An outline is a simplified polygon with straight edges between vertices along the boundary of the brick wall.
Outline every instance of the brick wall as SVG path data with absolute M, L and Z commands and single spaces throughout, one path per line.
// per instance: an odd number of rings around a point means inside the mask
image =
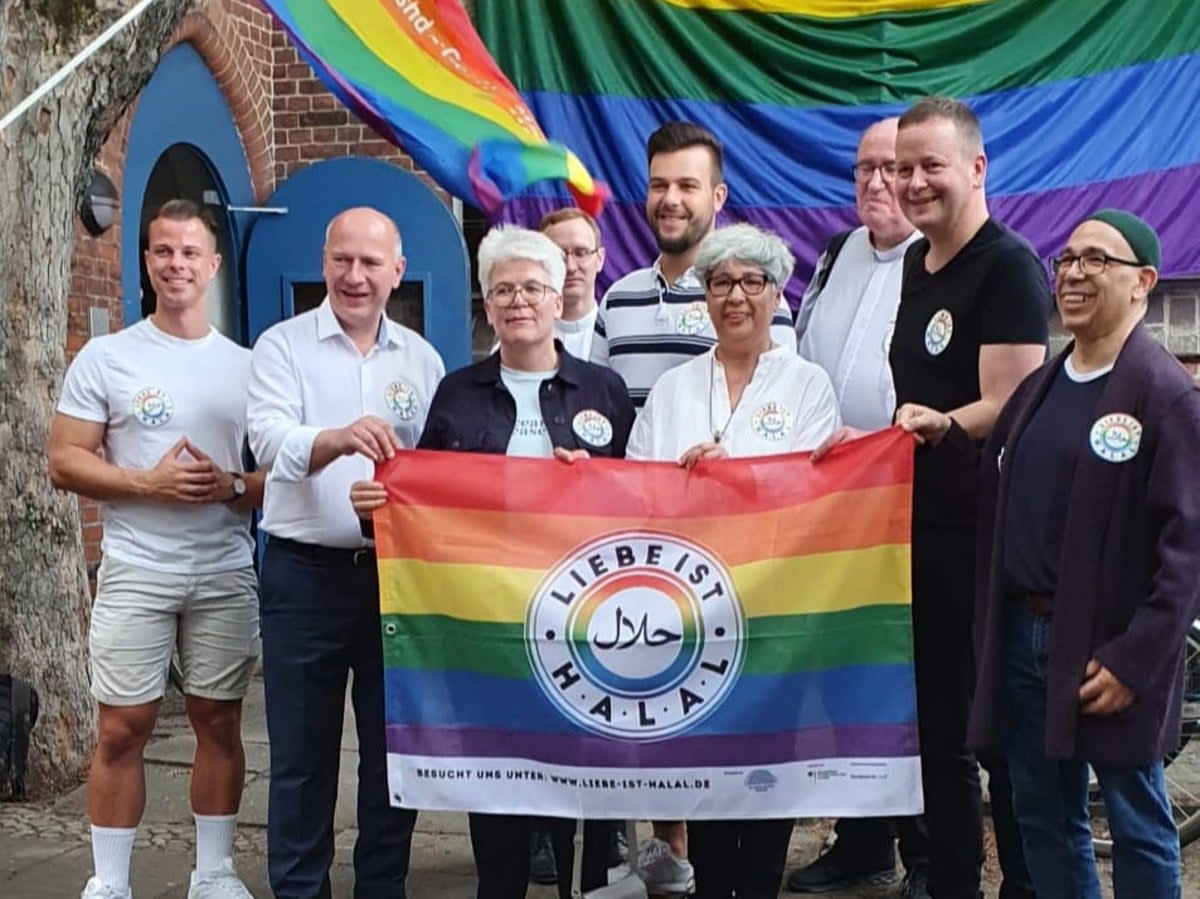
M 448 205 L 451 198 L 425 174 L 416 170 L 410 157 L 382 138 L 349 112 L 323 85 L 289 42 L 282 29 L 272 31 L 273 141 L 275 148 L 274 174 L 276 183 L 280 183 L 300 169 L 316 161 L 350 155 L 377 157 L 414 172 Z

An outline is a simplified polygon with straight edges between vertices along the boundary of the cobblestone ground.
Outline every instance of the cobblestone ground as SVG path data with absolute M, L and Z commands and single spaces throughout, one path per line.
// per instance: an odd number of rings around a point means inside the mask
M 11 867 L 3 847 L 11 843 L 18 846 L 36 844 L 53 845 L 63 854 L 63 882 L 72 886 L 63 892 L 11 893 L 4 887 L 0 894 L 17 899 L 45 895 L 73 896 L 82 882 L 89 857 L 83 852 L 88 840 L 87 822 L 78 817 L 56 813 L 46 808 L 10 804 L 0 806 L 0 884 L 22 874 Z M 414 841 L 412 873 L 413 896 L 466 899 L 474 894 L 469 848 L 465 834 L 421 832 Z M 176 874 L 182 882 L 194 849 L 192 826 L 181 824 L 151 824 L 140 827 L 134 856 L 151 855 L 180 869 Z M 813 859 L 830 832 L 830 821 L 801 822 L 794 832 L 788 870 Z M 244 872 L 265 866 L 266 834 L 262 827 L 241 827 L 234 847 L 239 870 Z M 1184 897 L 1200 897 L 1200 842 L 1184 848 Z M 823 894 L 830 899 L 891 899 L 898 894 L 899 872 L 896 885 L 869 887 Z M 995 898 L 999 884 L 999 873 L 990 832 L 988 833 L 988 859 L 984 872 L 986 896 Z M 334 885 L 350 883 L 349 855 L 343 851 L 335 868 Z M 553 899 L 556 895 L 551 887 L 530 887 L 529 899 Z M 179 885 L 175 891 L 150 894 L 182 898 L 187 892 Z M 1112 866 L 1100 860 L 1102 880 L 1107 884 Z M 270 894 L 246 876 L 247 881 L 262 899 Z M 341 838 L 338 845 L 347 850 L 352 841 Z M 350 896 L 349 889 L 335 890 L 335 896 Z M 424 882 L 432 889 L 417 891 L 416 885 Z M 1113 895 L 1106 884 L 1103 895 L 1108 899 Z
M 194 855 L 194 834 L 187 803 L 189 765 L 194 747 L 178 697 L 167 696 L 147 758 L 148 803 L 146 819 L 139 829 L 133 864 L 134 892 L 138 899 L 186 899 L 188 877 Z M 47 805 L 0 804 L 0 899 L 59 899 L 77 896 L 91 869 L 85 793 L 80 789 Z M 409 894 L 420 899 L 475 899 L 474 870 L 464 814 L 426 813 L 419 817 L 413 844 Z M 260 681 L 256 681 L 245 708 L 244 736 L 247 752 L 247 784 L 235 848 L 236 866 L 254 895 L 264 899 L 271 895 L 266 880 L 266 783 L 269 770 Z M 352 849 L 356 835 L 352 808 L 355 759 L 352 722 L 345 722 L 339 810 L 335 820 L 335 861 L 331 876 L 334 897 L 352 896 Z M 1174 800 L 1193 809 L 1200 805 L 1200 740 L 1168 770 Z M 815 859 L 831 830 L 829 821 L 801 821 L 795 829 L 790 849 L 789 870 Z M 1184 848 L 1184 898 L 1200 899 L 1200 844 L 1200 840 Z M 898 886 L 864 888 L 824 894 L 829 899 L 890 899 L 898 894 Z M 988 859 L 984 869 L 985 895 L 991 899 L 996 896 L 1000 879 L 990 830 L 987 836 Z M 530 887 L 528 899 L 556 899 L 552 887 Z M 1108 882 L 1111 872 L 1108 861 L 1100 860 L 1102 882 Z

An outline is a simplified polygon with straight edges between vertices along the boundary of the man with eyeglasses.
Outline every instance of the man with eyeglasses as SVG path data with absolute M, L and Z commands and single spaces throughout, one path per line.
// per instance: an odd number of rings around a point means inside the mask
M 983 455 L 981 501 L 997 512 L 980 526 L 979 612 L 975 630 L 979 674 L 969 733 L 973 745 L 1003 750 L 1008 758 L 1016 810 L 1037 895 L 1043 899 L 1100 896 L 1089 822 L 1089 765 L 1099 784 L 1113 841 L 1113 885 L 1115 897 L 1180 897 L 1180 847 L 1161 760 L 1179 747 L 1185 633 L 1200 610 L 1200 500 L 1194 455 L 1200 442 L 1200 395 L 1191 375 L 1141 326 L 1162 257 L 1158 237 L 1145 221 L 1123 210 L 1102 209 L 1078 224 L 1053 266 L 1058 310 L 1074 341 L 1058 357 L 1022 383 L 1002 412 Z
M 889 426 L 895 409 L 895 391 L 888 356 L 900 295 L 902 264 L 906 249 L 921 236 L 899 209 L 893 190 L 896 167 L 895 148 L 898 119 L 893 117 L 874 123 L 862 135 L 852 170 L 855 182 L 856 209 L 861 226 L 836 236 L 818 262 L 816 272 L 802 299 L 796 323 L 800 356 L 821 366 L 831 379 L 843 421 L 855 430 L 872 431 Z M 836 824 L 834 845 L 808 865 L 793 872 L 786 881 L 789 891 L 811 893 L 844 889 L 860 883 L 885 884 L 895 881 L 895 856 L 892 820 L 882 818 L 843 818 Z M 925 865 L 927 848 L 919 819 L 899 820 L 900 852 L 906 871 Z
M 593 217 L 576 207 L 566 207 L 549 213 L 542 220 L 538 228 L 563 250 L 567 267 L 562 294 L 563 310 L 554 327 L 556 336 L 561 340 L 566 350 L 578 359 L 589 360 L 598 309 L 596 298 L 596 278 L 604 266 L 606 253 L 602 244 L 599 226 Z
M 659 375 L 707 351 L 717 340 L 708 315 L 704 288 L 691 269 L 701 241 L 714 229 L 717 214 L 723 207 L 729 191 L 723 177 L 723 144 L 708 130 L 693 122 L 670 122 L 657 129 L 647 140 L 648 180 L 645 216 L 661 253 L 652 266 L 626 274 L 611 286 L 601 302 L 591 349 L 591 361 L 612 367 L 625 381 L 636 408 L 641 408 Z M 782 295 L 772 323 L 771 337 L 779 346 L 795 346 L 790 309 Z

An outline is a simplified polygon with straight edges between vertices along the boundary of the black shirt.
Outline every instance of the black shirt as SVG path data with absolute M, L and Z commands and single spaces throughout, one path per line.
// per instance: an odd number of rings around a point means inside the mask
M 916 403 L 946 412 L 980 400 L 979 349 L 986 344 L 1047 344 L 1050 307 L 1048 275 L 1028 243 L 994 219 L 988 219 L 972 239 L 942 268 L 931 274 L 924 265 L 931 244 L 924 237 L 910 246 L 905 257 L 901 296 L 889 357 L 895 384 L 897 404 Z M 975 472 L 973 459 L 956 444 L 946 443 L 935 450 L 918 451 L 914 475 L 914 522 L 956 528 L 975 523 Z
M 1039 593 L 1053 593 L 1057 587 L 1064 524 L 1076 466 L 1081 456 L 1090 452 L 1089 441 L 1099 399 L 1108 379 L 1108 372 L 1081 381 L 1071 377 L 1064 364 L 1015 445 L 999 462 L 1009 470 L 1009 486 L 1004 517 L 1002 571 L 1007 589 Z

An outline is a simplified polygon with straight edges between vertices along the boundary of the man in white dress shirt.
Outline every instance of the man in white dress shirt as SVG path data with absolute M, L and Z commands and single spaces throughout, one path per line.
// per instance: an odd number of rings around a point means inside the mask
M 859 227 L 835 236 L 820 259 L 801 303 L 796 325 L 800 355 L 820 365 L 831 378 L 845 425 L 861 431 L 871 431 L 890 426 L 895 409 L 895 390 L 888 355 L 899 302 L 905 250 L 921 236 L 903 215 L 893 192 L 896 169 L 895 149 L 898 118 L 887 118 L 873 124 L 862 134 L 853 170 Z M 810 864 L 791 873 L 787 883 L 790 891 L 815 893 L 848 888 L 859 883 L 885 884 L 895 881 L 893 821 L 880 818 L 846 818 L 836 824 L 836 843 Z M 927 845 L 919 818 L 899 820 L 901 857 L 910 875 L 927 864 Z
M 83 899 L 129 899 L 130 857 L 147 796 L 142 755 L 155 723 L 173 650 L 179 649 L 187 713 L 197 739 L 190 790 L 197 835 L 196 867 L 187 895 L 192 899 L 251 897 L 233 871 L 231 858 L 236 816 L 244 782 L 240 708 L 259 653 L 259 626 L 249 517 L 262 496 L 262 475 L 242 472 L 250 352 L 217 332 L 209 322 L 205 291 L 220 266 L 215 227 L 195 202 L 173 199 L 162 206 L 148 224 L 145 264 L 156 297 L 154 313 L 120 332 L 89 340 L 68 369 L 49 440 L 49 474 L 55 486 L 102 502 L 103 552 L 89 634 L 91 689 L 99 704 L 97 744 L 89 774 L 88 806 L 95 873 L 84 886 Z
M 576 207 L 566 207 L 546 214 L 538 228 L 563 250 L 567 267 L 566 278 L 562 292 L 563 312 L 554 325 L 555 334 L 569 354 L 587 362 L 589 358 L 598 308 L 596 298 L 596 278 L 604 266 L 606 256 L 597 222 L 591 215 Z
M 388 319 L 384 307 L 406 269 L 398 229 L 390 219 L 371 208 L 355 208 L 335 216 L 327 231 L 322 265 L 328 296 L 317 309 L 277 324 L 262 335 L 253 351 L 248 414 L 250 443 L 261 465 L 269 467 L 262 525 L 268 536 L 261 577 L 260 601 L 271 770 L 268 827 L 268 869 L 276 899 L 327 899 L 330 895 L 329 867 L 334 854 L 333 823 L 347 676 L 353 670 L 352 700 L 359 743 L 358 834 L 354 855 L 356 899 L 404 896 L 414 811 L 390 807 L 386 766 L 383 674 L 376 562 L 348 499 L 350 483 L 373 477 L 373 464 L 417 443 L 433 393 L 445 369 L 437 353 L 420 335 Z

